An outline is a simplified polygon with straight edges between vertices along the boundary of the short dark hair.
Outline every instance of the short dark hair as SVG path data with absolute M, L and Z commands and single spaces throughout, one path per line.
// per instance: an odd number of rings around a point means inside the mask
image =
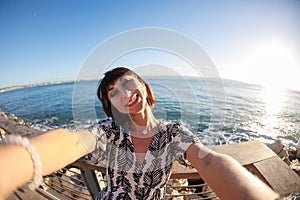
M 119 78 L 126 74 L 127 75 L 131 75 L 138 79 L 141 83 L 145 85 L 147 94 L 147 102 L 150 107 L 153 108 L 156 102 L 154 96 L 153 92 L 150 86 L 137 74 L 131 70 L 127 68 L 123 67 L 118 67 L 106 72 L 98 87 L 97 94 L 98 99 L 102 102 L 102 107 L 104 111 L 108 117 L 111 117 L 117 120 L 118 117 L 124 115 L 124 114 L 119 113 L 116 108 L 112 105 L 108 97 L 108 92 L 109 86 L 114 84 L 117 80 Z M 113 116 L 116 115 L 117 113 L 117 116 Z

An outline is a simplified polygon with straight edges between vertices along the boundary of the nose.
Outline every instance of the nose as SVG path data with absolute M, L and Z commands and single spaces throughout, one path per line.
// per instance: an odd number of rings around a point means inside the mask
M 131 96 L 132 92 L 132 91 L 126 88 L 122 87 L 121 86 L 120 90 L 122 94 L 123 97 L 128 98 Z
M 125 94 L 128 99 L 131 95 L 132 93 L 130 90 L 124 89 L 125 90 Z

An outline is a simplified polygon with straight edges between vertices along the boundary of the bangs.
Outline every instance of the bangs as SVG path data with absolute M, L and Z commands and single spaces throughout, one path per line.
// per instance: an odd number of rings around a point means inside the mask
M 120 70 L 114 70 L 106 72 L 103 79 L 101 80 L 99 85 L 97 94 L 98 98 L 102 101 L 101 99 L 103 99 L 103 96 L 107 96 L 109 86 L 114 84 L 117 80 L 119 78 L 123 76 L 124 75 L 129 72 L 129 69 L 125 68 L 117 68 Z

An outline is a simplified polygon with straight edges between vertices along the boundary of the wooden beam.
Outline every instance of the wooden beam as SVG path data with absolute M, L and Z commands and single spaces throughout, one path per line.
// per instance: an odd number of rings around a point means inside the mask
M 263 176 L 272 188 L 281 195 L 286 195 L 290 194 L 294 192 L 299 192 L 300 190 L 300 177 L 284 162 L 283 162 L 277 155 L 270 158 L 253 164 L 257 169 Z
M 90 193 L 94 200 L 95 199 L 96 199 L 97 194 L 101 191 L 100 188 L 100 186 L 97 180 L 96 175 L 94 170 L 92 170 L 85 168 L 80 168 L 81 173 L 83 177 L 87 187 Z
M 239 143 L 230 144 L 220 145 L 211 146 L 210 148 L 215 151 L 221 153 L 229 155 L 234 158 L 242 165 L 246 165 L 261 161 L 272 157 L 277 155 L 273 152 L 273 151 L 260 141 L 252 140 L 254 141 L 251 141 Z

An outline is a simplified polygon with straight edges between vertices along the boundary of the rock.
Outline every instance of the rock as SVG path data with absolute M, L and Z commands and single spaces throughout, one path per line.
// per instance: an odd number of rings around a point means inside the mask
M 179 188 L 170 188 L 170 187 L 174 187 L 187 186 L 188 184 L 188 183 L 187 179 L 169 179 L 167 185 L 167 186 L 171 186 L 169 187 L 167 187 L 166 192 L 168 194 L 172 194 L 172 196 L 175 192 L 173 191 L 177 191 L 179 195 L 179 193 L 178 189 L 181 189 Z
M 181 187 L 188 186 L 189 184 L 187 179 L 170 179 L 167 184 L 168 188 L 167 186 L 166 191 L 167 194 L 176 195 L 175 196 L 167 197 L 166 199 L 171 200 L 171 199 L 174 200 L 190 200 L 199 199 L 199 196 L 197 195 L 182 196 L 181 195 L 188 194 L 194 194 L 196 190 L 195 188 L 183 188 Z M 171 188 L 171 187 L 175 187 L 176 188 Z M 177 195 L 179 195 L 181 196 L 176 196 Z
M 290 147 L 286 150 L 288 150 L 289 158 L 290 160 L 299 159 L 300 161 L 300 146 L 296 147 Z
M 296 157 L 297 152 L 297 148 L 295 147 L 290 147 L 286 150 L 288 150 L 289 158 L 291 160 L 297 159 L 297 155 Z
M 296 158 L 299 159 L 300 159 L 300 146 L 298 146 L 296 152 Z
M 300 162 L 297 160 L 293 160 L 290 164 L 291 169 L 294 171 L 300 176 Z
M 276 154 L 280 153 L 280 152 L 284 147 L 283 141 L 279 139 L 274 142 L 275 143 L 270 144 L 269 148 L 270 146 L 270 150 L 271 148 Z
M 174 197 L 170 197 L 166 199 L 170 200 L 172 199 L 173 200 L 184 200 L 183 196 L 176 196 Z M 180 194 L 177 190 L 173 189 L 171 194 L 174 195 L 180 195 Z
M 170 179 L 168 182 L 168 184 L 174 187 L 187 186 L 188 186 L 188 182 L 187 179 Z
M 190 191 L 188 190 L 186 191 L 181 191 L 180 193 L 184 195 L 188 195 L 187 196 L 183 196 L 184 200 L 198 200 L 199 198 L 199 196 L 193 193 L 195 192 L 191 190 Z
M 288 151 L 286 149 L 282 149 L 278 154 L 278 155 L 281 159 L 285 159 L 289 157 Z
M 9 119 L 7 115 L 3 112 L 1 113 L 1 117 L 6 118 L 4 119 Z
M 216 197 L 216 195 L 208 185 L 206 186 L 204 186 L 202 190 L 202 192 L 203 192 L 205 193 L 201 196 L 205 197 L 205 199 L 210 198 L 208 199 L 215 200 L 220 199 Z
M 13 120 L 14 122 L 19 123 L 19 119 L 16 117 L 14 117 Z
M 4 130 L 0 128 L 0 138 L 2 138 L 2 137 L 7 135 L 7 132 Z

